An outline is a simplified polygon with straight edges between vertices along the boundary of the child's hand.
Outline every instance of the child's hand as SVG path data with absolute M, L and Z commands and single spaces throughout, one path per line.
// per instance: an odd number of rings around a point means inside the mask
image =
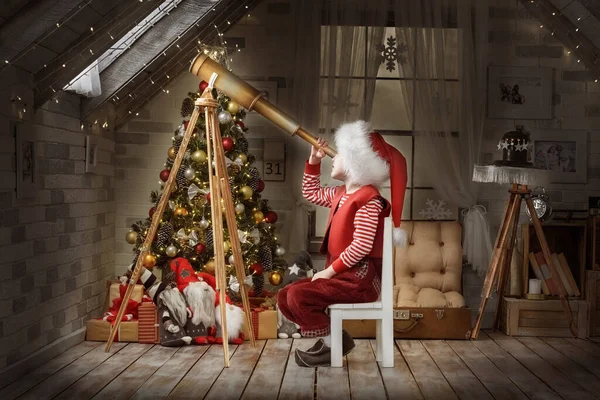
M 322 148 L 328 146 L 328 142 L 326 141 L 322 138 L 317 138 L 317 146 L 312 146 L 311 150 L 310 161 L 309 159 L 310 164 L 316 164 L 320 163 L 320 160 L 326 156 L 326 154 L 323 150 Z
M 311 282 L 316 280 L 319 279 L 329 279 L 336 275 L 336 273 L 331 266 L 313 275 Z

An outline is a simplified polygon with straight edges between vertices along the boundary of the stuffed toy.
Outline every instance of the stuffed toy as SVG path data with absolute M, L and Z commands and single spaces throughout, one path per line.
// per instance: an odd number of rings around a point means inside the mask
M 296 258 L 291 266 L 285 271 L 283 279 L 282 286 L 283 287 L 296 281 L 308 277 L 312 277 L 317 271 L 314 269 L 311 256 L 307 251 L 301 251 Z
M 279 307 L 277 307 L 277 315 L 278 319 L 277 328 L 278 337 L 282 339 L 292 338 L 297 339 L 301 338 L 300 329 L 299 325 L 295 324 L 287 318 L 280 312 Z

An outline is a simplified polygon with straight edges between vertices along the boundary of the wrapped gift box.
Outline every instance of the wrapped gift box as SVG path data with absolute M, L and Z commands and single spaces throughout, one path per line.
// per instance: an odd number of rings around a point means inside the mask
M 103 320 L 102 318 L 88 320 L 86 326 L 86 340 L 91 341 L 107 341 L 111 330 L 111 323 Z M 115 337 L 115 341 L 128 342 L 138 342 L 138 320 L 132 321 L 124 321 L 120 323 L 119 330 Z M 112 304 L 114 299 L 120 297 L 119 287 L 120 283 L 112 281 L 107 281 L 107 292 L 104 306 L 103 313 L 107 312 Z M 132 293 L 131 299 L 141 303 L 144 291 L 143 285 L 135 285 L 134 289 Z
M 268 307 L 262 306 L 265 302 L 265 298 L 250 297 L 249 299 L 251 307 L 251 316 L 255 339 L 273 339 L 277 338 L 277 311 Z M 245 340 L 250 340 L 249 331 L 246 323 L 244 319 L 243 329 Z
M 156 306 L 151 302 L 143 302 L 138 309 L 138 339 L 139 343 L 144 343 L 155 344 L 159 343 L 158 316 Z

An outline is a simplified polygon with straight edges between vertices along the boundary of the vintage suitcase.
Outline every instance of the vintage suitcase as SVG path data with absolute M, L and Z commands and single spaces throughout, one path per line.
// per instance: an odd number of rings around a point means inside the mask
M 408 246 L 395 249 L 394 273 L 395 277 L 394 294 L 394 337 L 406 339 L 470 339 L 472 310 L 465 306 L 465 300 L 461 294 L 462 278 L 462 250 L 461 246 L 462 230 L 459 222 L 419 221 L 407 221 L 402 224 L 408 235 Z M 361 320 L 349 320 L 343 322 L 343 326 L 354 338 L 375 338 L 375 321 Z
M 431 308 L 415 308 L 411 309 L 398 309 L 394 310 L 394 337 L 398 339 L 454 339 L 465 340 L 470 338 L 471 330 L 471 310 L 468 308 L 443 308 L 439 309 Z M 354 338 L 375 338 L 376 329 L 374 320 L 345 320 L 342 325 L 350 334 Z

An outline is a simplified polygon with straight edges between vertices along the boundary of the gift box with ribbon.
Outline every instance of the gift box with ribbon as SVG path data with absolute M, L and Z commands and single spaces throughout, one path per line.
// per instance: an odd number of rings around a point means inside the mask
M 88 320 L 86 324 L 86 340 L 91 341 L 107 341 L 112 327 L 115 323 L 114 317 L 117 313 L 119 308 L 123 290 L 121 283 L 112 281 L 107 281 L 107 292 L 103 311 L 104 317 Z M 137 309 L 131 314 L 126 314 L 130 320 L 124 320 L 120 323 L 119 328 L 114 340 L 124 342 L 138 342 L 138 330 Z M 136 303 L 141 304 L 144 291 L 143 285 L 135 285 L 130 300 L 130 304 L 134 307 Z
M 263 298 L 251 297 L 249 298 L 251 309 L 251 317 L 254 334 L 255 339 L 273 339 L 277 338 L 277 311 L 270 304 L 268 299 Z M 249 340 L 249 331 L 247 325 L 244 320 L 243 329 L 245 340 Z

